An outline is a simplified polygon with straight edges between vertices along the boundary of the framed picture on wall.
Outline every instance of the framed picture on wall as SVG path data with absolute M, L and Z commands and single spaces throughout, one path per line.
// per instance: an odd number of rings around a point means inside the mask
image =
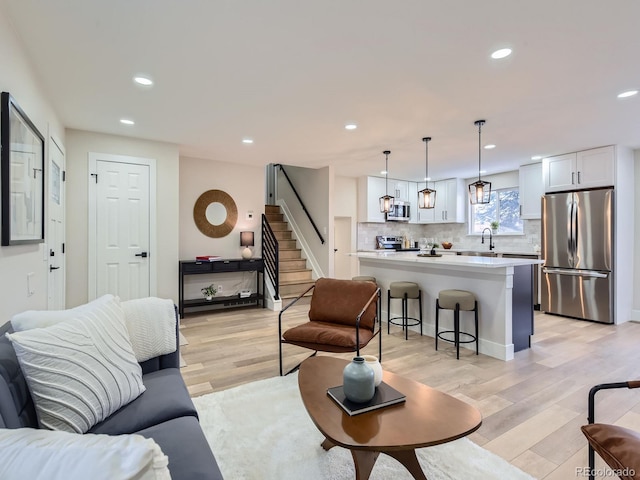
M 0 137 L 1 149 L 0 161 L 1 193 L 1 242 L 3 246 L 44 242 L 44 138 L 8 92 L 2 92 L 0 102 Z

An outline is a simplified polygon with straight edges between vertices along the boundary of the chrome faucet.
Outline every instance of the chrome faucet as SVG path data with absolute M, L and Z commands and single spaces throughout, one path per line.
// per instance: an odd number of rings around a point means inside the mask
M 485 231 L 489 230 L 489 249 L 490 251 L 494 249 L 495 245 L 493 244 L 492 237 L 492 232 L 490 228 L 486 228 L 482 231 L 481 242 L 483 245 L 484 243 L 484 235 Z

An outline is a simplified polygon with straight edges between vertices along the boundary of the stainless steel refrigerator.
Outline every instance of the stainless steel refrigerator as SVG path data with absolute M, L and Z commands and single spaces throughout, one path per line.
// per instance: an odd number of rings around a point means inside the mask
M 613 273 L 613 238 L 614 226 L 613 211 L 614 189 L 598 189 L 594 190 L 546 194 L 542 199 L 542 257 L 545 261 L 543 268 L 541 310 L 554 314 L 606 323 L 614 323 L 613 307 L 614 278 Z

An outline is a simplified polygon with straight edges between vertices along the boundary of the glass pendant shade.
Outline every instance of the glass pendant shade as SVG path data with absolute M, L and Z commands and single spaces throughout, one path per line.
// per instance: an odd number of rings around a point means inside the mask
M 428 188 L 428 187 L 418 192 L 418 204 L 420 209 L 431 209 L 435 207 L 436 191 Z
M 435 207 L 436 195 L 436 191 L 432 189 L 429 189 L 427 181 L 429 177 L 428 172 L 428 143 L 431 139 L 431 137 L 425 137 L 422 139 L 425 143 L 426 152 L 425 169 L 425 189 L 418 191 L 418 205 L 420 209 L 431 209 Z
M 394 204 L 394 197 L 387 195 L 380 197 L 380 211 L 383 213 L 389 213 L 391 210 Z
M 394 197 L 388 195 L 388 156 L 391 152 L 387 150 L 382 153 L 385 154 L 385 195 L 379 198 L 380 204 L 380 213 L 389 213 L 393 207 L 394 203 Z
M 479 179 L 479 180 L 469 185 L 469 196 L 471 205 L 480 204 L 486 204 L 490 203 L 491 191 L 491 182 L 483 181 Z
M 473 123 L 478 126 L 478 179 L 475 183 L 469 184 L 469 197 L 471 205 L 482 204 L 486 204 L 490 203 L 491 195 L 491 182 L 486 182 L 481 179 L 481 127 L 487 121 L 483 120 L 478 120 Z

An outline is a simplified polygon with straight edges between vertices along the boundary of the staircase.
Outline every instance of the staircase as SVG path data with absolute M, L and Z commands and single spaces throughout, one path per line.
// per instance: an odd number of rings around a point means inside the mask
M 292 238 L 292 231 L 290 230 L 288 222 L 286 222 L 279 206 L 271 205 L 265 205 L 265 215 L 278 241 L 279 251 L 279 290 L 281 298 L 293 298 L 298 296 L 315 283 L 312 277 L 312 270 L 307 268 L 307 263 L 306 259 L 302 258 L 301 249 L 297 248 L 297 241 Z

